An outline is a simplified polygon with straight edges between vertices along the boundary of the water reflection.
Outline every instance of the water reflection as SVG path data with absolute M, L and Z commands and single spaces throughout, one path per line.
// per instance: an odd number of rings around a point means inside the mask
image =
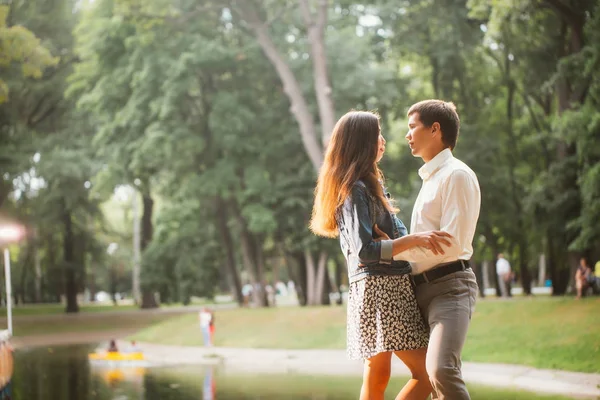
M 214 375 L 214 371 L 212 367 L 207 367 L 205 371 L 204 381 L 202 393 L 203 393 L 203 400 L 215 400 L 216 386 Z
M 15 399 L 40 400 L 52 399 L 69 400 L 79 400 L 88 398 L 88 394 L 92 392 L 90 378 L 90 369 L 87 360 L 87 348 L 83 347 L 67 348 L 56 351 L 52 348 L 39 349 L 31 351 L 21 350 L 16 353 L 15 362 L 15 371 L 13 379 L 13 394 Z
M 290 375 L 260 375 L 256 376 L 228 374 L 224 370 L 205 367 L 158 368 L 90 366 L 87 355 L 95 346 L 48 348 L 18 351 L 15 357 L 14 400 L 217 400 L 280 400 L 338 400 L 356 398 L 360 387 L 360 377 L 317 377 Z M 547 397 L 526 393 L 493 390 L 470 386 L 473 400 L 503 400 L 507 399 L 524 400 L 566 400 L 566 397 Z M 392 399 L 405 381 L 400 378 L 393 378 L 386 398 Z

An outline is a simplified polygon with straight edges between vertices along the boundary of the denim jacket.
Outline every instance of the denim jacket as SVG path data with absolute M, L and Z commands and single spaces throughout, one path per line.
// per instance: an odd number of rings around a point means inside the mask
M 393 260 L 392 245 L 392 240 L 375 241 L 373 228 L 375 224 L 392 239 L 407 235 L 407 230 L 403 223 L 392 213 L 387 210 L 378 198 L 371 194 L 364 182 L 359 180 L 354 185 L 350 194 L 338 211 L 336 215 L 340 236 L 340 244 L 348 265 L 349 283 L 355 282 L 368 276 L 379 275 L 401 275 L 410 273 L 411 268 L 408 262 Z

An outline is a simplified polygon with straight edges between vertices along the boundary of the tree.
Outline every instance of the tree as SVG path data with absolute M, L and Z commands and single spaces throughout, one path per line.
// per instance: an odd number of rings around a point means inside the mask
M 2 76 L 0 76 L 0 105 L 9 99 L 9 86 L 6 82 L 7 78 L 21 77 L 24 78 L 40 78 L 45 68 L 58 64 L 58 58 L 51 55 L 48 49 L 43 46 L 40 41 L 31 31 L 20 25 L 12 26 L 12 22 L 10 17 L 11 7 L 4 5 L 0 5 L 0 65 L 4 70 Z M 19 72 L 15 71 L 18 65 Z

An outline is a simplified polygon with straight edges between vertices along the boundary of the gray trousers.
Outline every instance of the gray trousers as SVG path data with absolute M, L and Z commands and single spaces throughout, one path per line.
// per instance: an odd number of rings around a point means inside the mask
M 500 290 L 501 293 L 501 297 L 509 297 L 508 288 L 508 286 L 504 276 L 502 275 L 497 275 L 498 283 Z
M 474 273 L 469 269 L 451 274 L 429 283 L 422 283 L 416 287 L 416 295 L 419 306 L 430 328 L 430 339 L 426 359 L 426 366 L 433 388 L 432 399 L 447 400 L 469 400 L 470 397 L 462 377 L 461 368 L 461 352 L 465 341 L 468 328 L 475 305 L 478 288 Z

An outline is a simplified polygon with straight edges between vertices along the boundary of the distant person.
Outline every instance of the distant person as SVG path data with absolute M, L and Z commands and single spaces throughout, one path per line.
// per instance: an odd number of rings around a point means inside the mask
M 499 253 L 497 257 L 496 267 L 496 271 L 498 280 L 498 284 L 500 288 L 502 298 L 510 297 L 510 286 L 512 278 L 512 273 L 511 266 L 508 260 L 504 258 L 503 253 Z
M 593 285 L 594 293 L 599 294 L 600 294 L 600 261 L 597 261 L 595 265 L 594 274 L 594 281 Z
M 281 296 L 287 296 L 288 294 L 288 289 L 286 285 L 281 281 L 277 281 L 275 285 L 276 289 L 276 294 L 278 294 Z
M 211 315 L 209 327 L 210 337 L 210 341 L 211 345 L 214 344 L 215 330 L 215 315 L 214 311 L 210 310 L 209 311 Z
M 107 350 L 109 352 L 117 352 L 119 351 L 117 345 L 116 346 L 116 341 L 113 339 L 111 339 L 109 343 L 109 346 Z
M 141 349 L 137 344 L 135 340 L 134 340 L 130 342 L 130 345 L 128 349 L 128 352 L 133 353 L 137 353 L 141 352 Z
M 575 281 L 577 293 L 576 299 L 580 299 L 583 295 L 584 296 L 591 283 L 593 275 L 592 271 L 585 257 L 580 258 L 580 263 L 576 271 L 575 276 Z
M 4 399 L 2 389 L 6 385 L 10 382 L 13 375 L 14 364 L 13 355 L 13 349 L 8 342 L 0 342 L 0 399 Z
M 290 293 L 294 293 L 295 291 L 295 284 L 293 280 L 289 280 L 287 283 L 287 288 Z
M 204 346 L 208 347 L 212 347 L 211 332 L 211 323 L 213 316 L 211 312 L 204 306 L 199 313 L 199 322 L 201 330 L 203 336 Z
M 242 288 L 243 304 L 246 307 L 250 305 L 250 300 L 252 296 L 253 291 L 253 287 L 251 283 L 247 282 Z

